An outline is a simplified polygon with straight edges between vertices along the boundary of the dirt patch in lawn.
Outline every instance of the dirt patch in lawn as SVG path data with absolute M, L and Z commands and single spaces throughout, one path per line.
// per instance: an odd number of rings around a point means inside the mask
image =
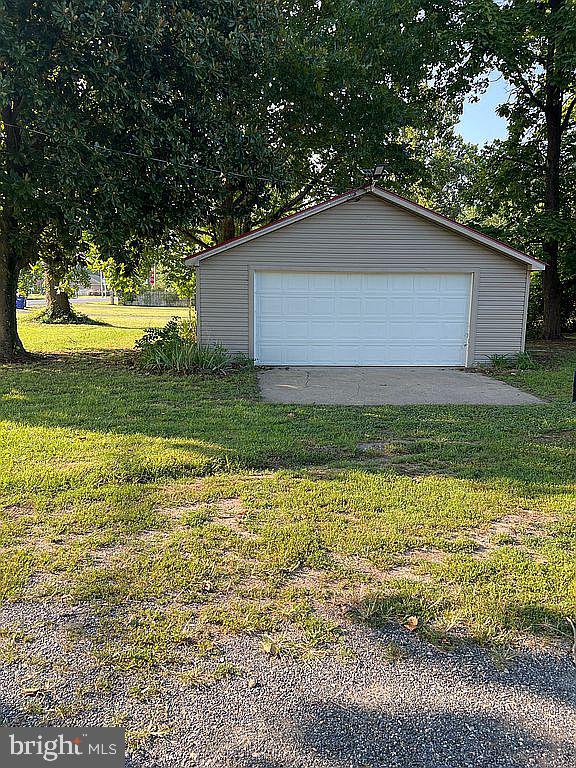
M 126 554 L 129 550 L 128 544 L 119 544 L 115 545 L 100 547 L 90 553 L 93 561 L 96 566 L 106 566 L 111 565 L 120 559 L 122 555 Z M 144 534 L 140 534 L 137 538 L 151 538 Z
M 0 509 L 0 516 L 4 516 L 8 518 L 16 519 L 31 515 L 33 514 L 34 510 L 32 506 L 30 506 L 19 504 L 15 504 L 6 506 Z
M 206 522 L 226 527 L 242 537 L 254 538 L 255 534 L 247 530 L 243 524 L 247 516 L 247 512 L 239 496 L 211 501 L 201 501 L 191 504 L 161 510 L 172 519 L 178 522 L 185 521 L 187 517 L 199 511 L 206 514 Z
M 384 581 L 387 577 L 389 569 L 385 567 L 379 567 L 366 558 L 355 555 L 344 555 L 333 553 L 332 556 L 333 561 L 341 568 L 355 573 L 359 573 L 370 578 L 371 580 L 380 581 Z
M 443 561 L 447 556 L 445 552 L 435 549 L 414 549 L 406 552 L 404 562 L 387 566 L 377 566 L 366 558 L 352 555 L 333 555 L 333 559 L 342 567 L 368 577 L 373 581 L 382 583 L 394 579 L 406 578 L 416 581 L 426 581 L 429 577 L 424 573 L 419 573 L 415 568 L 421 564 L 438 563 Z
M 171 519 L 175 521 L 179 521 L 188 514 L 195 511 L 208 506 L 206 502 L 196 502 L 191 504 L 162 509 L 161 512 L 166 515 Z
M 217 501 L 211 505 L 211 511 L 212 515 L 211 522 L 228 528 L 241 536 L 254 539 L 256 535 L 245 529 L 244 524 L 247 512 L 239 498 L 230 498 Z
M 365 466 L 380 467 L 388 467 L 400 475 L 405 475 L 413 477 L 434 475 L 438 473 L 438 468 L 427 463 L 415 461 L 407 461 L 403 459 L 416 452 L 413 448 L 417 445 L 417 440 L 400 439 L 396 440 L 364 442 L 357 444 L 356 448 L 358 452 L 357 459 L 360 459 Z
M 466 531 L 465 535 L 473 541 L 477 547 L 476 555 L 480 556 L 500 545 L 505 544 L 517 545 L 526 543 L 526 539 L 530 537 L 541 537 L 547 535 L 542 526 L 543 523 L 550 523 L 552 519 L 548 516 L 543 516 L 531 510 L 522 510 L 515 513 L 507 515 L 495 521 L 487 527 L 480 529 L 473 529 Z
M 447 552 L 433 548 L 428 549 L 415 549 L 409 550 L 406 554 L 407 561 L 391 568 L 387 572 L 387 579 L 405 579 L 420 582 L 430 581 L 430 575 L 423 571 L 417 570 L 419 566 L 423 566 L 433 564 L 439 564 L 445 561 L 448 556 Z
M 289 580 L 290 586 L 300 589 L 309 590 L 315 590 L 321 583 L 325 583 L 331 580 L 329 574 L 324 571 L 310 567 L 302 567 L 289 576 Z

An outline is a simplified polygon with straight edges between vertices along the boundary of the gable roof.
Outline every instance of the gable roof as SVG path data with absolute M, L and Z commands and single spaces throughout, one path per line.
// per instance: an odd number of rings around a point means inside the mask
M 323 203 L 317 204 L 300 211 L 204 250 L 185 260 L 190 265 L 195 266 L 207 258 L 223 252 L 321 212 L 366 195 L 372 195 L 466 238 L 504 255 L 529 265 L 532 270 L 542 271 L 547 267 L 545 263 L 503 243 L 431 210 L 408 199 L 379 187 L 372 185 L 346 192 Z

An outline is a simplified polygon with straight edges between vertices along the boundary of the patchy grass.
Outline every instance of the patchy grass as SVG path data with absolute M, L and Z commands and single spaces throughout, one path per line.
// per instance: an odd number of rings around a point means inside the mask
M 341 626 L 351 619 L 379 625 L 417 615 L 419 632 L 439 642 L 467 636 L 492 644 L 522 633 L 564 631 L 563 616 L 576 613 L 576 410 L 567 403 L 576 352 L 569 344 L 550 355 L 536 349 L 541 368 L 498 375 L 553 401 L 542 406 L 498 407 L 452 406 L 359 407 L 284 406 L 260 403 L 252 371 L 220 379 L 139 374 L 118 354 L 89 355 L 88 351 L 129 347 L 144 327 L 163 319 L 164 310 L 100 306 L 91 310 L 109 326 L 41 327 L 23 324 L 22 336 L 30 349 L 60 353 L 34 365 L 1 368 L 0 415 L 0 539 L 5 551 L 0 567 L 0 596 L 6 601 L 59 599 L 88 604 L 101 621 L 95 652 L 103 665 L 124 670 L 160 668 L 188 655 L 202 657 L 222 631 L 259 634 L 264 651 L 311 657 L 338 638 Z M 224 667 L 187 668 L 199 685 L 229 673 Z

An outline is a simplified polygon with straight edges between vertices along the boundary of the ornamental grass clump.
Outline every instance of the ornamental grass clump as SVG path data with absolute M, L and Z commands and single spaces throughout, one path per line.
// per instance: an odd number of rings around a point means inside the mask
M 152 372 L 173 372 L 182 374 L 197 373 L 207 373 L 217 375 L 223 375 L 251 366 L 251 361 L 243 355 L 233 354 L 220 344 L 208 345 L 200 345 L 197 340 L 194 325 L 174 316 L 163 329 L 149 328 L 135 345 L 138 352 L 136 363 L 140 369 Z

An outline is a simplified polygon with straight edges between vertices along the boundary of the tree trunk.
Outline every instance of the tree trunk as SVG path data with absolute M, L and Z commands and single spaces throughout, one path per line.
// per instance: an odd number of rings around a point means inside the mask
M 0 362 L 16 362 L 28 357 L 20 340 L 17 329 L 16 298 L 18 281 L 21 265 L 14 243 L 17 227 L 11 206 L 5 200 L 0 220 Z M 15 170 L 14 160 L 20 148 L 20 130 L 16 124 L 17 109 L 12 104 L 3 107 L 0 113 L 4 130 L 4 139 L 2 147 L 6 154 L 5 171 L 9 177 Z
M 234 238 L 236 234 L 236 223 L 234 217 L 231 215 L 227 215 L 222 218 L 220 225 L 220 236 L 219 238 L 220 242 L 224 242 L 230 240 Z
M 74 321 L 75 317 L 74 313 L 70 304 L 68 294 L 59 290 L 54 276 L 49 266 L 47 266 L 45 274 L 46 286 L 46 304 L 45 319 L 49 322 L 61 322 L 65 323 Z
M 24 360 L 27 356 L 17 331 L 16 297 L 19 273 L 19 269 L 16 258 L 12 251 L 5 234 L 0 241 L 0 362 L 14 362 Z
M 236 223 L 234 213 L 234 195 L 232 191 L 228 191 L 224 198 L 222 205 L 222 213 L 218 228 L 218 242 L 224 242 L 233 239 L 236 235 Z
M 542 276 L 543 322 L 541 336 L 544 340 L 557 340 L 562 338 L 563 324 L 563 299 L 564 289 L 558 273 L 558 242 L 552 240 L 545 243 L 543 247 L 546 254 L 547 266 Z
M 551 220 L 557 218 L 561 207 L 560 182 L 561 162 L 563 93 L 555 77 L 556 55 L 556 45 L 554 37 L 550 37 L 548 45 L 546 67 L 545 96 L 546 140 L 547 138 L 545 177 L 545 209 Z M 548 266 L 543 275 L 543 316 L 542 339 L 554 340 L 562 338 L 562 311 L 563 289 L 558 270 L 559 242 L 557 237 L 550 236 L 542 243 Z M 560 10 L 564 0 L 551 0 L 550 7 L 553 13 Z

